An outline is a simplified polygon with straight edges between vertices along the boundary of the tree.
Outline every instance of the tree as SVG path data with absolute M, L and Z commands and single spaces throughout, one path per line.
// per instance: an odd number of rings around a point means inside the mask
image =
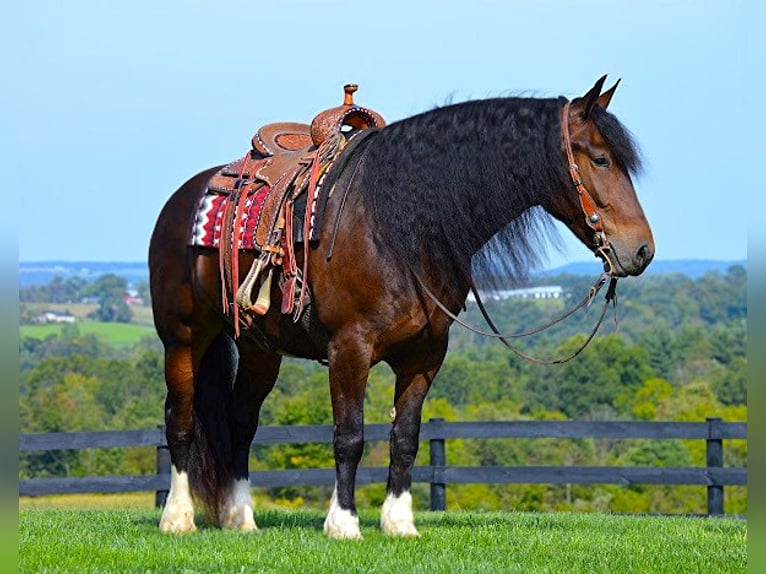
M 631 394 L 640 387 L 643 381 L 653 375 L 646 351 L 638 346 L 627 347 L 617 333 L 594 340 L 586 351 L 573 360 L 555 367 L 556 372 L 550 374 L 556 377 L 558 383 L 560 404 L 555 406 L 571 418 L 581 418 L 604 406 L 614 407 L 619 396 L 624 393 Z M 569 339 L 560 349 L 559 353 L 566 354 L 581 343 L 581 337 Z
M 665 329 L 655 329 L 645 333 L 641 340 L 641 345 L 646 349 L 651 367 L 658 376 L 668 379 L 672 376 L 674 366 L 677 362 L 677 358 L 675 354 L 673 338 L 669 330 Z
M 144 305 L 151 305 L 151 297 L 150 286 L 147 281 L 140 281 L 136 283 L 135 288 L 137 292 L 139 297 L 143 302 Z
M 657 419 L 657 406 L 663 401 L 673 396 L 674 390 L 673 385 L 661 378 L 653 377 L 644 381 L 638 390 L 632 395 L 626 393 L 620 396 L 616 405 L 621 411 L 625 412 L 629 411 L 636 419 L 649 421 Z
M 721 376 L 712 378 L 712 385 L 718 399 L 724 405 L 747 405 L 747 361 L 745 357 L 735 357 L 723 372 Z
M 119 322 L 126 323 L 131 321 L 133 313 L 125 300 L 127 285 L 127 280 L 114 274 L 110 273 L 99 277 L 90 288 L 91 293 L 99 299 L 99 308 L 90 315 L 94 319 L 104 322 Z

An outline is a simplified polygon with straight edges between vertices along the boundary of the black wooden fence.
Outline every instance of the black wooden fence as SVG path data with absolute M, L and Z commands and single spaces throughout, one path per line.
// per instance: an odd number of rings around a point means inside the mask
M 431 483 L 431 510 L 446 510 L 446 485 L 473 483 L 616 484 L 625 485 L 697 485 L 707 487 L 708 515 L 724 515 L 724 486 L 747 484 L 747 468 L 723 467 L 723 439 L 747 439 L 746 422 L 724 422 L 719 418 L 709 418 L 704 422 L 645 422 L 619 421 L 597 422 L 563 421 L 449 422 L 433 418 L 421 426 L 421 440 L 429 441 L 430 465 L 415 467 L 413 481 Z M 582 466 L 500 466 L 463 467 L 447 465 L 445 441 L 451 439 L 487 439 L 492 438 L 629 439 L 697 439 L 706 441 L 706 467 L 604 467 Z M 169 489 L 170 460 L 163 427 L 145 430 L 26 434 L 20 436 L 19 447 L 21 452 L 145 446 L 157 448 L 157 475 L 46 478 L 19 480 L 19 496 L 34 496 L 56 494 L 155 491 L 157 506 L 163 505 Z M 255 470 L 249 477 L 253 487 L 275 487 L 335 484 L 334 469 Z M 255 444 L 326 443 L 332 442 L 332 428 L 329 424 L 299 426 L 266 426 L 258 429 Z M 386 483 L 387 467 L 359 467 L 356 484 Z M 365 440 L 370 441 L 388 440 L 391 424 L 373 424 L 365 426 Z

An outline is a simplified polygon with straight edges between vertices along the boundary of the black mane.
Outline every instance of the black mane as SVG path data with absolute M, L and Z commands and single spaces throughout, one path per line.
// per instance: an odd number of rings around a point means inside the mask
M 540 206 L 566 185 L 568 177 L 562 157 L 559 112 L 563 99 L 499 98 L 461 103 L 440 108 L 405 119 L 385 127 L 369 146 L 359 178 L 364 204 L 370 208 L 377 241 L 385 244 L 399 264 L 417 271 L 432 270 L 429 279 L 449 289 L 457 296 L 468 286 L 471 276 L 479 282 L 520 282 L 545 260 L 544 238 L 554 231 L 551 218 Z M 623 166 L 631 170 L 641 165 L 629 135 L 612 115 L 602 111 L 595 119 Z

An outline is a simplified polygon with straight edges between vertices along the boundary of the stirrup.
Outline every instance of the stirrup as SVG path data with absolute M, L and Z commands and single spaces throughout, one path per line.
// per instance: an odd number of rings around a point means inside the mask
M 265 315 L 269 310 L 271 301 L 270 297 L 273 272 L 273 268 L 268 270 L 268 271 L 260 286 L 258 296 L 254 304 L 248 309 L 257 315 Z

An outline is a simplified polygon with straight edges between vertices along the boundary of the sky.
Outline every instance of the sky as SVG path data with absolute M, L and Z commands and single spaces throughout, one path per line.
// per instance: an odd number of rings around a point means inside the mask
M 7 229 L 15 231 L 19 261 L 144 261 L 155 219 L 169 195 L 191 176 L 205 168 L 237 159 L 249 149 L 252 133 L 262 124 L 283 120 L 309 122 L 316 112 L 341 103 L 343 84 L 358 83 L 357 102 L 377 110 L 390 122 L 454 101 L 512 95 L 573 98 L 585 93 L 602 74 L 610 74 L 606 84 L 623 79 L 609 108 L 632 131 L 642 149 L 647 168 L 635 186 L 655 236 L 657 259 L 747 259 L 748 231 L 759 225 L 755 191 L 763 190 L 763 141 L 764 43 L 757 27 L 766 22 L 764 2 L 658 1 L 441 1 L 193 1 L 12 1 L 0 26 L 3 78 L 0 149 L 6 180 Z M 592 259 L 590 252 L 563 229 L 564 251 L 550 253 L 548 267 Z

